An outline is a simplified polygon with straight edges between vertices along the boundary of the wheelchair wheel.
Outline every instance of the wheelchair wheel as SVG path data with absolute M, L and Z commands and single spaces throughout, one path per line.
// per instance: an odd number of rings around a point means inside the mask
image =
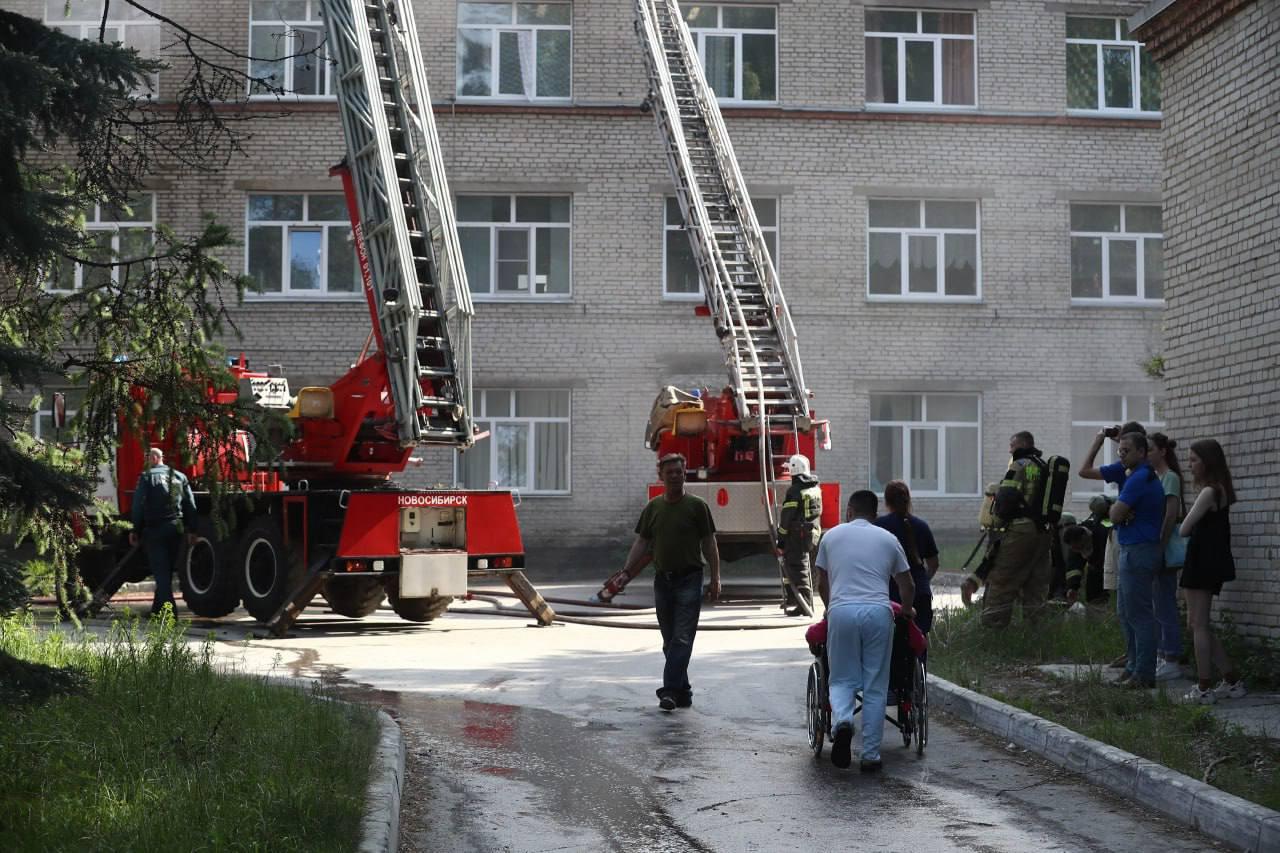
M 916 734 L 917 748 L 917 755 L 922 755 L 928 740 L 928 704 L 927 671 L 924 663 L 917 658 L 914 665 L 912 699 L 912 721 Z
M 821 756 L 827 729 L 826 712 L 826 686 L 820 663 L 815 661 L 809 669 L 806 697 L 806 710 L 808 743 L 817 758 Z

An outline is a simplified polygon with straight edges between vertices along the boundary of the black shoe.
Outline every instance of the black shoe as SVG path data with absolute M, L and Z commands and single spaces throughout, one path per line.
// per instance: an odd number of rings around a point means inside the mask
M 677 704 L 674 698 L 668 695 L 665 695 L 659 698 L 659 708 L 664 711 L 672 711 L 676 709 Z
M 785 610 L 785 615 L 789 617 L 805 616 L 806 615 L 801 607 L 799 605 Z
M 833 765 L 838 768 L 845 769 L 851 765 L 851 743 L 853 736 L 853 726 L 848 723 L 839 724 L 834 732 L 831 756 Z
M 865 759 L 860 761 L 860 772 L 866 773 L 879 772 L 882 768 L 882 760 L 867 760 Z
M 693 704 L 691 696 L 679 696 L 675 698 L 676 708 L 685 709 L 692 707 Z

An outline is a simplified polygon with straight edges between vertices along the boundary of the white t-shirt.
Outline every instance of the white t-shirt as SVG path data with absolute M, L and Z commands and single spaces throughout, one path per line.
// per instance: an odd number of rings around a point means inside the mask
M 889 585 L 894 575 L 910 571 L 902 546 L 895 535 L 862 519 L 839 525 L 826 533 L 821 541 L 816 561 L 818 567 L 827 572 L 830 596 L 829 607 L 845 604 L 878 604 L 890 608 Z

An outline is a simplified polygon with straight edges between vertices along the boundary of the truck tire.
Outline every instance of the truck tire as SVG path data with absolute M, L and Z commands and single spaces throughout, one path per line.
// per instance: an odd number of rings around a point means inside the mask
M 218 537 L 211 518 L 199 517 L 194 532 L 198 538 L 195 544 L 185 546 L 178 565 L 178 578 L 184 601 L 190 611 L 200 617 L 217 618 L 231 613 L 241 602 L 233 566 L 228 557 L 226 544 Z
M 239 535 L 234 564 L 238 588 L 246 610 L 259 622 L 268 622 L 280 608 L 302 579 L 305 569 L 293 550 L 283 544 L 281 533 L 272 517 L 254 519 Z
M 380 578 L 358 577 L 335 577 L 328 578 L 322 590 L 322 594 L 332 610 L 337 614 L 353 618 L 365 617 L 375 612 L 385 597 L 385 592 Z
M 453 596 L 433 596 L 425 598 L 400 598 L 398 590 L 399 578 L 393 577 L 387 579 L 386 586 L 387 597 L 394 612 L 403 619 L 413 622 L 423 623 L 431 621 L 444 614 L 452 600 Z

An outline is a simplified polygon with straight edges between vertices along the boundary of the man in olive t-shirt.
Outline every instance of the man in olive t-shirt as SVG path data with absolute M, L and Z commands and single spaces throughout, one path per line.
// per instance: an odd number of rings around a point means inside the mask
M 660 708 L 665 711 L 692 706 L 692 691 L 688 679 L 688 668 L 701 609 L 703 566 L 710 568 L 709 598 L 716 602 L 720 593 L 720 570 L 714 523 L 708 506 L 702 499 L 684 492 L 686 460 L 682 454 L 669 454 L 658 461 L 658 473 L 666 491 L 646 504 L 636 527 L 636 535 L 623 570 L 633 574 L 651 558 L 655 566 L 654 598 L 666 661 L 662 687 L 657 690 Z

